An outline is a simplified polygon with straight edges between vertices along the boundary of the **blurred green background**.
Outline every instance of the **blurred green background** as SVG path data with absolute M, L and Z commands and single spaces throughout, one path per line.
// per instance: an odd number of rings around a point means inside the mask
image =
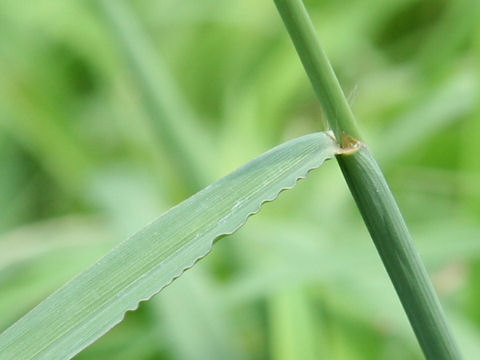
M 192 0 L 121 0 L 33 1 L 1 0 L 0 13 L 0 331 L 113 246 L 181 200 L 278 143 L 302 134 L 325 129 L 323 114 L 272 1 Z M 305 360 L 422 359 L 421 353 L 402 309 L 335 162 L 330 162 L 266 207 L 235 235 L 218 241 L 211 255 L 124 321 L 76 358 L 80 359 L 244 359 Z M 378 157 L 407 220 L 467 360 L 480 357 L 480 22 L 479 0 L 311 0 L 306 2 L 327 52 L 357 116 L 364 138 Z

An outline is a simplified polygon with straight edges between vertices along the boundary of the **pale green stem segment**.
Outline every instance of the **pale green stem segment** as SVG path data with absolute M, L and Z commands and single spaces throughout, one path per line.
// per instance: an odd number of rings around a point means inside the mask
M 296 48 L 298 54 L 309 77 L 314 89 L 326 115 L 328 121 L 338 141 L 347 146 L 349 145 L 343 143 L 343 133 L 348 134 L 357 139 L 361 139 L 359 134 L 354 116 L 326 55 L 321 47 L 317 37 L 315 29 L 301 0 L 275 0 L 276 5 Z
M 427 359 L 438 360 L 462 359 L 459 351 L 449 330 L 439 301 L 424 265 L 414 247 L 412 239 L 395 200 L 379 167 L 367 147 L 357 140 L 359 136 L 354 117 L 331 66 L 316 36 L 314 27 L 301 0 L 274 0 L 315 90 L 337 139 L 342 142 L 342 146 L 357 144 L 359 151 L 336 156 L 345 178 L 400 299 L 422 349 Z

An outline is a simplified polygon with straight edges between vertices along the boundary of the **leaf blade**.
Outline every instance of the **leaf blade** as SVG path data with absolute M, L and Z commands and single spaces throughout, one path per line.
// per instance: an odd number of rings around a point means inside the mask
M 244 224 L 249 216 L 258 212 L 263 203 L 274 200 L 282 190 L 291 189 L 300 178 L 304 178 L 310 170 L 318 167 L 325 161 L 341 151 L 331 137 L 325 133 L 314 133 L 290 141 L 276 147 L 260 156 L 166 212 L 152 223 L 119 245 L 44 301 L 3 333 L 0 337 L 0 358 L 5 359 L 15 358 L 58 359 L 70 358 L 89 345 L 122 320 L 126 311 L 135 310 L 140 302 L 147 300 L 160 291 L 209 252 L 215 240 L 221 236 L 231 234 Z

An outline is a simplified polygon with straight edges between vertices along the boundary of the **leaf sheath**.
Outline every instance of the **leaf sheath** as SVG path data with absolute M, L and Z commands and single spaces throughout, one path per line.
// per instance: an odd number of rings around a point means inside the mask
M 363 144 L 359 151 L 351 155 L 343 155 L 337 156 L 338 162 L 366 225 L 407 314 L 414 331 L 425 355 L 429 359 L 443 360 L 460 359 L 460 354 L 446 324 L 445 319 L 440 303 L 421 259 L 413 244 L 411 236 L 381 170 L 368 149 Z

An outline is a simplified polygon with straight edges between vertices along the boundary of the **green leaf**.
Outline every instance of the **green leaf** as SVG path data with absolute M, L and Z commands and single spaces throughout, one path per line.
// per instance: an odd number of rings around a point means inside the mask
M 126 311 L 135 310 L 140 302 L 152 297 L 208 253 L 216 239 L 223 235 L 231 234 L 244 224 L 248 216 L 257 213 L 264 202 L 274 200 L 282 190 L 292 188 L 298 179 L 305 177 L 310 170 L 318 167 L 327 159 L 342 151 L 327 133 L 315 133 L 289 141 L 267 152 L 168 211 L 155 221 L 117 247 L 40 304 L 7 330 L 0 337 L 0 359 L 63 359 L 72 357 L 97 339 L 122 320 Z

